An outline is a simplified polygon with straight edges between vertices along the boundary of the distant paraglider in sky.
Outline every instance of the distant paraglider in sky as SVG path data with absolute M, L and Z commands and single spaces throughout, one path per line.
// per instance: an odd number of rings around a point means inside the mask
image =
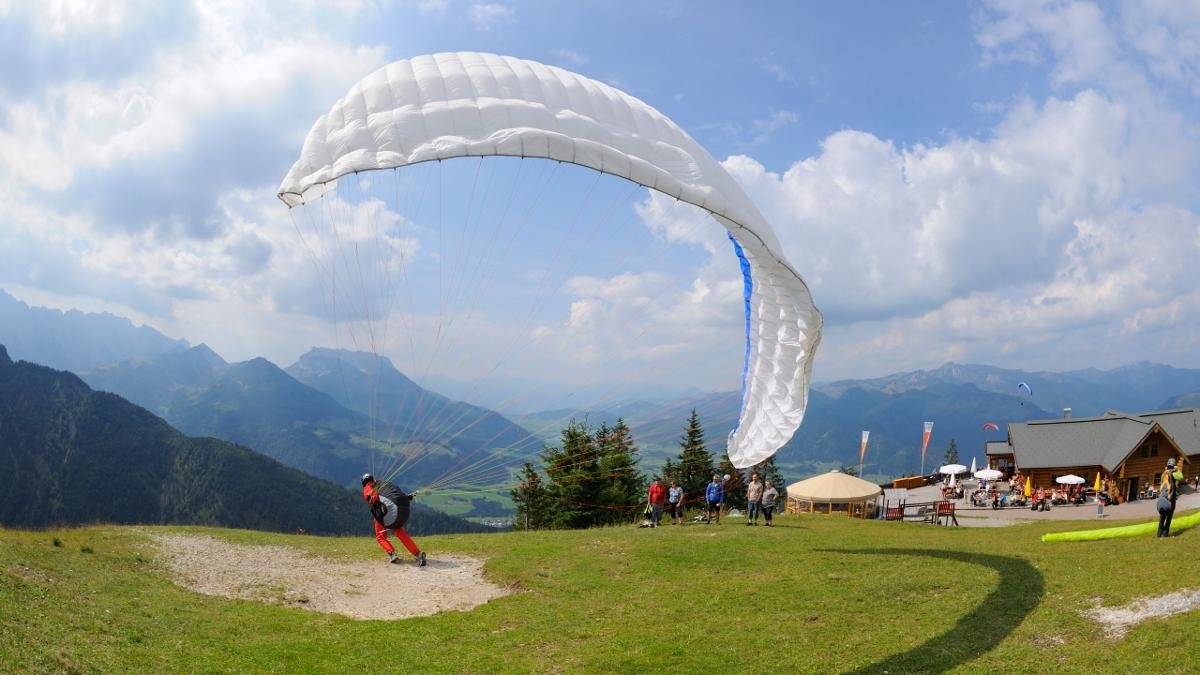
M 1032 389 L 1028 383 L 1024 382 L 1019 382 L 1017 386 L 1019 392 L 1023 388 L 1028 394 L 1031 399 L 1033 396 Z M 1022 407 L 1024 405 L 1024 401 L 1022 399 L 1021 403 Z
M 984 431 L 991 430 L 999 431 L 999 427 L 996 423 L 988 422 L 984 424 L 983 423 L 982 428 Z

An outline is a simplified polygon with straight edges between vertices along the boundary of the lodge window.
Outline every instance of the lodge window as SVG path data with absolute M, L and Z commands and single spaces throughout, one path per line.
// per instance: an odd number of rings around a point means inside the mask
M 1157 442 L 1150 443 L 1150 457 L 1158 457 L 1158 446 Z

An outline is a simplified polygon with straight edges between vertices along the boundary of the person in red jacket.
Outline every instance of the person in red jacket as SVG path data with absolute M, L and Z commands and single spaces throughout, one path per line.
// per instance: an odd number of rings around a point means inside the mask
M 661 482 L 658 477 L 655 477 L 648 489 L 648 502 L 651 507 L 651 527 L 657 527 L 662 517 L 665 505 L 667 489 Z
M 412 495 L 407 495 L 393 485 L 387 482 L 377 482 L 373 476 L 369 473 L 362 476 L 363 497 L 370 507 L 372 513 L 376 540 L 388 555 L 391 563 L 400 562 L 388 537 L 389 529 L 414 557 L 419 566 L 426 566 L 426 554 L 420 550 L 403 528 L 407 521 Z

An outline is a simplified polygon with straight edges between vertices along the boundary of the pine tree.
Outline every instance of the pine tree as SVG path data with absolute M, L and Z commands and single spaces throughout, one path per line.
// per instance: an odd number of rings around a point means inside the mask
M 680 474 L 679 465 L 674 462 L 672 458 L 668 457 L 665 461 L 662 470 L 662 479 L 668 484 L 672 481 L 680 482 Z
M 599 476 L 599 455 L 593 435 L 585 423 L 572 420 L 561 432 L 561 448 L 544 447 L 542 457 L 548 479 L 547 493 L 550 513 L 546 521 L 550 527 L 563 528 L 586 528 L 603 522 L 597 516 L 600 489 Z
M 603 424 L 596 430 L 595 439 L 600 455 L 598 470 L 600 486 L 598 507 L 606 507 L 596 514 L 596 518 L 603 523 L 610 524 L 627 520 L 631 507 L 645 500 L 646 483 L 638 468 L 638 451 L 629 428 L 623 419 L 619 418 L 611 429 Z
M 684 433 L 680 440 L 681 449 L 677 471 L 679 484 L 683 488 L 686 500 L 694 503 L 698 500 L 702 500 L 705 490 L 705 486 L 709 483 L 714 472 L 712 455 L 705 449 L 704 432 L 700 424 L 697 411 L 693 408 Z
M 520 480 L 515 488 L 510 492 L 517 509 L 517 513 L 513 524 L 514 528 L 520 530 L 529 530 L 540 529 L 546 526 L 547 508 L 547 496 L 545 487 L 540 475 L 530 462 L 526 461 L 520 475 Z
M 945 455 L 945 464 L 955 464 L 959 463 L 959 453 L 958 453 L 955 439 L 951 438 Z

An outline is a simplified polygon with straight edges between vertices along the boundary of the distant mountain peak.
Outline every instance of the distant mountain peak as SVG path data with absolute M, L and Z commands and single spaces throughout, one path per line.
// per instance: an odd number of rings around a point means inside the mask
M 0 365 L 7 366 L 12 365 L 12 361 L 8 354 L 7 349 L 2 345 L 0 345 Z
M 202 357 L 211 362 L 227 366 L 227 362 L 217 353 L 213 350 L 205 343 L 200 343 L 186 351 L 194 355 Z

